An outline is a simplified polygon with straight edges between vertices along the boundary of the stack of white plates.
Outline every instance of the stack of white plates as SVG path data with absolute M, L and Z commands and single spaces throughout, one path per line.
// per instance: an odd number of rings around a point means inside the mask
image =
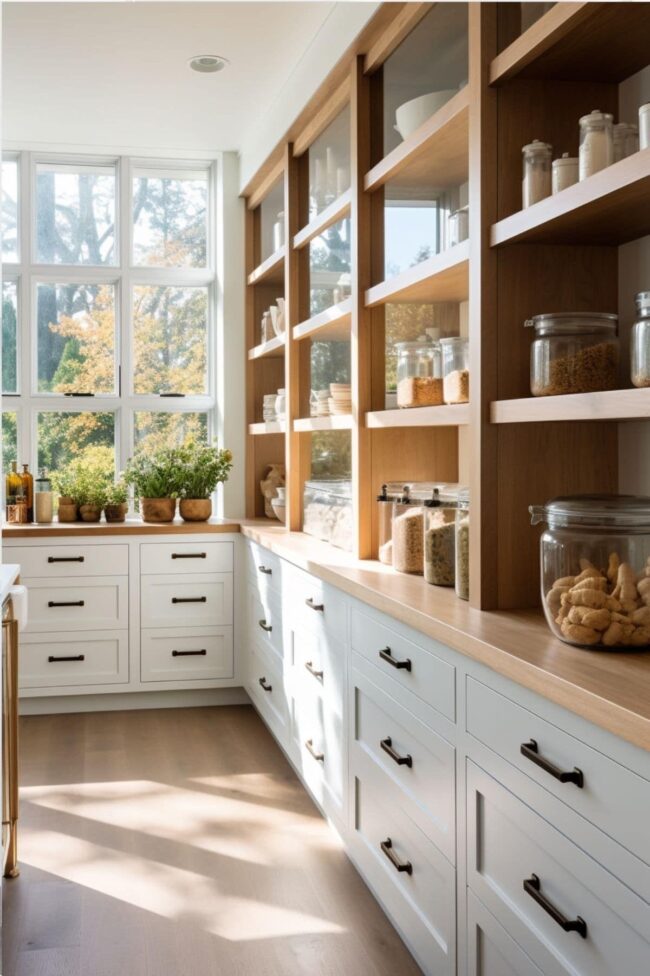
M 330 384 L 330 396 L 328 400 L 329 408 L 329 412 L 333 415 L 350 414 L 352 409 L 351 398 L 351 388 L 349 384 L 336 384 Z
M 275 406 L 277 394 L 266 394 L 263 399 L 263 422 L 272 422 L 277 420 L 277 416 Z
M 330 412 L 329 403 L 329 390 L 323 390 L 315 391 L 314 412 L 315 417 L 329 416 Z

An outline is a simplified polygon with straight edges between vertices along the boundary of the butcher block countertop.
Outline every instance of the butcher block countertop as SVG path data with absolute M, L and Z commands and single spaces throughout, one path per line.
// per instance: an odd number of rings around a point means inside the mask
M 2 536 L 7 539 L 59 538 L 87 536 L 96 537 L 106 536 L 195 534 L 236 533 L 240 531 L 240 522 L 231 520 L 212 518 L 205 522 L 186 522 L 177 517 L 172 523 L 145 523 L 137 518 L 128 518 L 124 523 L 109 523 L 102 521 L 95 523 L 80 522 L 64 523 L 54 522 L 46 524 L 2 524 Z

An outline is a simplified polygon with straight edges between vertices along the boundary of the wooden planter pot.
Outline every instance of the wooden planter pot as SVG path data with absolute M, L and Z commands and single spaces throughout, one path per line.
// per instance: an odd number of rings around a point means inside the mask
M 85 522 L 99 522 L 101 518 L 102 510 L 101 506 L 89 504 L 82 504 L 79 508 L 80 519 Z
M 58 506 L 58 521 L 63 523 L 76 522 L 78 519 L 78 507 L 75 501 L 70 496 L 60 496 Z
M 141 498 L 140 501 L 142 521 L 149 523 L 165 523 L 174 521 L 176 509 L 176 498 L 160 498 L 156 499 L 148 498 Z
M 128 506 L 125 502 L 119 504 L 112 504 L 106 505 L 104 509 L 106 520 L 109 523 L 124 523 L 128 510 Z
M 182 519 L 186 521 L 206 521 L 211 517 L 212 511 L 212 503 L 211 499 L 181 499 L 179 508 Z

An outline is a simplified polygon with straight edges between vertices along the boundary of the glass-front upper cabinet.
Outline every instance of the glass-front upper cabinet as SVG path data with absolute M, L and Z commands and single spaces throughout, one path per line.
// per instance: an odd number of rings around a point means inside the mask
M 406 139 L 463 87 L 468 83 L 468 20 L 467 3 L 435 3 L 432 8 L 383 65 L 383 154 L 386 155 Z
M 308 213 L 310 221 L 337 199 L 350 187 L 350 112 L 348 104 L 311 145 L 309 149 L 309 200 Z
M 260 204 L 259 209 L 259 263 L 263 262 L 285 245 L 285 240 L 284 184 L 281 177 L 271 188 Z

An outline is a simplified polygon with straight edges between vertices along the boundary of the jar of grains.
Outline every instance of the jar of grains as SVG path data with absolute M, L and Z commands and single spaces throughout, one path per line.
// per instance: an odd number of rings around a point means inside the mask
M 469 526 L 470 522 L 469 503 L 469 491 L 460 493 L 456 510 L 455 533 L 455 592 L 458 597 L 465 600 L 469 600 Z
M 397 404 L 399 408 L 440 405 L 443 401 L 441 358 L 440 345 L 425 336 L 415 341 L 398 342 L 395 346 L 397 357 Z
M 522 207 L 526 208 L 551 195 L 551 168 L 552 146 L 539 140 L 535 140 L 522 148 L 523 164 L 522 193 Z
M 580 118 L 579 175 L 581 181 L 614 163 L 613 121 L 613 115 L 594 109 L 591 113 Z
M 636 297 L 637 319 L 632 329 L 631 346 L 631 377 L 633 385 L 640 388 L 650 387 L 650 291 L 640 292 Z
M 455 580 L 455 519 L 459 493 L 459 486 L 449 485 L 439 491 L 435 491 L 432 498 L 425 501 L 423 525 L 424 533 L 424 576 L 427 583 L 442 586 L 454 586 Z
M 381 486 L 381 493 L 377 496 L 378 518 L 378 555 L 379 561 L 387 565 L 393 565 L 392 524 L 398 506 L 398 515 L 410 505 L 410 486 L 394 483 L 388 483 Z
M 617 335 L 617 315 L 601 313 L 553 313 L 538 315 L 526 321 L 525 325 L 535 329 L 535 338 L 531 347 L 531 391 L 534 396 L 545 396 L 602 391 L 614 389 L 618 386 L 618 365 L 619 351 Z
M 461 337 L 450 337 L 441 340 L 443 363 L 443 392 L 444 402 L 448 404 L 464 403 L 469 401 L 469 348 L 468 339 Z
M 423 543 L 423 516 L 424 510 L 421 504 L 404 504 L 396 501 L 393 507 L 392 532 L 392 550 L 393 568 L 399 572 L 418 575 L 422 575 L 424 570 Z

